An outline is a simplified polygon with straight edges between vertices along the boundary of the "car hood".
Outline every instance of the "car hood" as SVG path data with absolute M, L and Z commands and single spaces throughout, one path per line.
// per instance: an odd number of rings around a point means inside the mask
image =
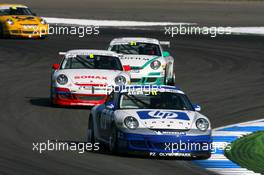
M 56 77 L 60 74 L 64 74 L 70 79 L 72 83 L 82 85 L 89 84 L 108 85 L 115 85 L 114 79 L 119 75 L 126 77 L 127 81 L 130 81 L 129 76 L 125 73 L 121 71 L 115 70 L 110 70 L 92 69 L 67 69 L 63 70 L 60 70 L 54 73 L 55 77 Z
M 138 119 L 140 122 L 141 127 L 145 128 L 154 129 L 170 129 L 187 130 L 191 129 L 193 123 L 196 119 L 199 116 L 203 116 L 197 112 L 193 111 L 172 110 L 148 109 L 140 110 L 130 109 L 128 110 L 119 110 L 117 116 L 118 116 L 118 120 L 124 120 L 124 118 L 128 116 L 132 116 Z
M 142 67 L 142 66 L 151 62 L 151 60 L 158 58 L 158 56 L 148 55 L 124 55 L 120 58 L 122 65 L 130 65 L 132 67 Z
M 7 17 L 12 20 L 17 24 L 22 24 L 20 25 L 27 24 L 33 24 L 38 25 L 36 24 L 41 24 L 40 21 L 40 17 L 31 16 L 25 15 L 11 15 Z

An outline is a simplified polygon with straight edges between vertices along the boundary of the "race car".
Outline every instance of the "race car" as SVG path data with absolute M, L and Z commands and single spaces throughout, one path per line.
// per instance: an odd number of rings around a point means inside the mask
M 27 7 L 23 5 L 15 4 L 0 4 L 0 37 L 15 37 L 36 38 L 44 38 L 47 36 L 48 32 L 48 25 L 46 21 L 42 18 L 37 16 Z
M 174 156 L 196 158 L 208 158 L 211 154 L 211 143 L 212 143 L 210 122 L 208 118 L 198 112 L 202 108 L 198 105 L 193 105 L 183 91 L 176 87 L 163 85 L 158 86 L 154 85 L 129 85 L 116 88 L 110 95 L 104 104 L 92 108 L 89 118 L 87 133 L 87 141 L 93 143 L 100 143 L 108 146 L 111 152 L 116 153 L 149 153 L 150 156 Z
M 130 65 L 132 70 L 130 71 L 131 79 L 131 84 L 138 84 L 145 85 L 143 84 L 170 85 L 175 85 L 174 60 L 172 56 L 167 51 L 163 51 L 162 45 L 170 45 L 170 42 L 166 41 L 158 41 L 157 39 L 147 38 L 130 38 L 127 37 L 123 38 L 116 38 L 111 41 L 108 50 L 113 51 L 121 55 L 121 62 L 126 65 Z
M 60 64 L 54 64 L 52 68 L 51 82 L 50 93 L 51 102 L 56 105 L 69 106 L 91 106 L 98 105 L 104 103 L 112 88 L 117 85 L 125 85 L 130 83 L 130 77 L 125 71 L 130 67 L 124 65 L 123 68 L 121 63 L 117 54 L 113 52 L 109 51 L 97 50 L 71 50 L 67 52 L 62 52 L 59 54 L 65 56 Z

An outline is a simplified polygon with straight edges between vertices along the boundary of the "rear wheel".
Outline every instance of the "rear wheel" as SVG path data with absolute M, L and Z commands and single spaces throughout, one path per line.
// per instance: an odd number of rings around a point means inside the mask
M 176 85 L 176 77 L 174 71 L 171 79 L 169 83 L 169 85 L 174 86 Z
M 174 71 L 173 73 L 173 69 L 171 70 L 170 71 L 168 67 L 166 67 L 165 71 L 164 84 L 167 85 L 175 86 L 175 81 L 176 77 Z

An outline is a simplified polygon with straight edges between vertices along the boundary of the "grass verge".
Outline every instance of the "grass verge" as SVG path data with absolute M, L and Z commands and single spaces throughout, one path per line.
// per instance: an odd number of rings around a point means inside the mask
M 225 150 L 225 156 L 229 159 L 238 164 L 242 167 L 255 172 L 258 173 L 264 174 L 264 131 L 261 131 L 250 134 L 238 139 L 231 144 L 231 149 L 229 150 Z

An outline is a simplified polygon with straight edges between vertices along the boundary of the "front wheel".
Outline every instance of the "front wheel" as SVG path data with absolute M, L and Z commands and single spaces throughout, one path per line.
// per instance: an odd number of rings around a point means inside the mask
M 50 86 L 50 105 L 52 106 L 56 106 L 54 102 L 54 95 L 52 86 Z
M 0 23 L 0 38 L 4 38 L 4 33 L 2 25 Z
M 93 144 L 95 143 L 94 130 L 94 126 L 92 117 L 90 114 L 88 122 L 87 137 L 87 142 Z
M 209 159 L 211 156 L 211 152 L 209 151 L 210 152 L 201 153 L 195 156 L 197 160 L 202 160 Z
M 112 154 L 118 154 L 118 150 L 119 144 L 117 134 L 118 134 L 117 129 L 115 126 L 113 126 L 111 131 L 111 135 L 109 139 L 109 149 Z

